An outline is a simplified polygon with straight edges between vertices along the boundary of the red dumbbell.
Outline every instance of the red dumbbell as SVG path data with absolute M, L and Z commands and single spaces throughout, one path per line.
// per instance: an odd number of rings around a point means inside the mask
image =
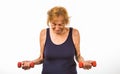
M 91 63 L 93 67 L 96 67 L 96 61 L 94 61 Z M 83 63 L 81 62 L 79 62 L 79 67 L 82 68 L 83 68 Z
M 21 68 L 22 64 L 22 62 L 18 62 L 17 66 L 19 67 L 17 68 Z M 34 68 L 34 63 L 32 61 L 30 64 L 30 67 Z

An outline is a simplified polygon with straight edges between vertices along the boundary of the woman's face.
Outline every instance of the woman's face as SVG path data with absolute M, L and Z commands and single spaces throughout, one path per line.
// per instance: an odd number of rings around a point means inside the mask
M 53 19 L 50 23 L 50 25 L 51 29 L 55 32 L 54 33 L 58 34 L 62 34 L 65 28 L 65 24 L 64 17 L 63 16 L 59 16 L 54 18 Z

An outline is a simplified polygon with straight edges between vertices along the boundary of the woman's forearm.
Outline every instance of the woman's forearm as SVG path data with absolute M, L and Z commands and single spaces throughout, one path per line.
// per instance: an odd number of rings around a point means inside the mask
M 43 58 L 40 57 L 36 59 L 31 62 L 35 62 L 33 63 L 37 65 L 43 63 Z
M 84 58 L 81 56 L 80 55 L 76 56 L 77 63 L 78 62 L 84 62 Z

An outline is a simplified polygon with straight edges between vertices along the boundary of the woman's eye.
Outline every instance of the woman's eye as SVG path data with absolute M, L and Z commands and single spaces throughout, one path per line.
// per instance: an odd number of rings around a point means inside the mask
M 54 24 L 53 22 L 53 26 L 56 26 L 55 22 Z
M 57 24 L 60 26 L 62 26 L 62 24 Z
M 62 26 L 65 24 L 63 23 L 57 25 Z

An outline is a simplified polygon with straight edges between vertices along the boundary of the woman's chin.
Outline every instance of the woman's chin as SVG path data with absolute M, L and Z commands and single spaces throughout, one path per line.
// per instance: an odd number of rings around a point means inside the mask
M 57 34 L 61 34 L 61 32 L 57 31 L 58 32 L 54 32 Z

